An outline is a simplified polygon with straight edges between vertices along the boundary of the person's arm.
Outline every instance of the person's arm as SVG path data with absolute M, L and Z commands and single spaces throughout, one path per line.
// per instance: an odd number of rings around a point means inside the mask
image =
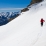
M 43 20 L 44 22 L 46 21 L 44 20 Z

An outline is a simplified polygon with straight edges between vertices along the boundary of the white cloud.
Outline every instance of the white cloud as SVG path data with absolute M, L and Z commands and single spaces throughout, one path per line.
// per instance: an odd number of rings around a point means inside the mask
M 1 8 L 0 10 L 20 10 L 24 8 L 22 8 Z

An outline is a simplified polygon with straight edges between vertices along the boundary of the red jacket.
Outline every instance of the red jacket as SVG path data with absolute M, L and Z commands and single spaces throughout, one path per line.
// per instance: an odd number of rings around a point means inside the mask
M 41 19 L 40 22 L 45 22 L 45 20 Z

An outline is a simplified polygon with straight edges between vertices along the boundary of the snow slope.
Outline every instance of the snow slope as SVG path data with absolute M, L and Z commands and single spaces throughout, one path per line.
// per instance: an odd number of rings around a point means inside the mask
M 10 22 L 6 25 L 0 27 L 0 46 L 46 46 L 46 22 L 44 23 L 44 26 L 42 28 L 40 25 L 40 19 L 43 18 L 44 18 L 45 21 L 46 21 L 46 5 L 45 6 L 46 2 L 46 1 L 44 1 L 36 5 L 32 5 L 30 9 L 29 7 L 30 10 L 26 12 L 21 13 L 21 15 L 15 19 Z M 42 3 L 42 7 L 41 5 Z

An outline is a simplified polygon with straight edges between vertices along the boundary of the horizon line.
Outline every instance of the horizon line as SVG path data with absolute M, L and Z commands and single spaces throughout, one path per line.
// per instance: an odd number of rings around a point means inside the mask
M 0 10 L 20 10 L 24 8 L 22 8 L 0 8 Z

